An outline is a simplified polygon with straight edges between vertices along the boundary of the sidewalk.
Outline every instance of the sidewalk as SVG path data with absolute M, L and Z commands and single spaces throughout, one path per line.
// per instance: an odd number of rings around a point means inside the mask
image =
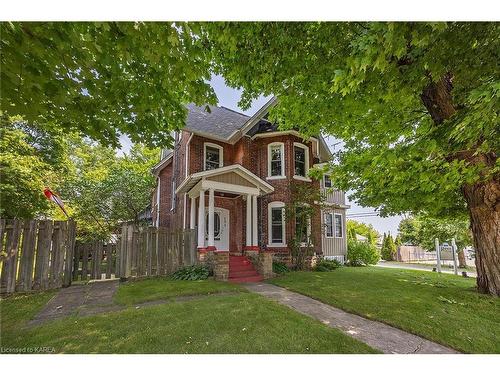
M 349 313 L 311 298 L 274 285 L 261 283 L 263 284 L 245 284 L 250 291 L 261 295 L 287 306 L 303 314 L 318 320 L 331 327 L 339 329 L 354 338 L 365 343 L 374 348 L 389 354 L 458 354 L 454 350 L 385 324 L 367 319 L 357 315 Z
M 413 270 L 432 272 L 432 268 L 437 266 L 436 265 L 422 264 L 412 264 L 397 262 L 393 262 L 381 261 L 374 266 L 386 268 L 393 268 Z M 441 267 L 442 273 L 450 274 L 454 274 L 453 269 L 445 267 Z M 466 270 L 468 277 L 476 277 L 477 275 L 475 271 Z M 458 269 L 458 275 L 461 276 L 462 269 Z

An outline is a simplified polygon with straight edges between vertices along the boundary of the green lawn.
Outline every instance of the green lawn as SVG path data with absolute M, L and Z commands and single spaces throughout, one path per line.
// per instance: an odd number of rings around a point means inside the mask
M 376 320 L 381 321 L 464 352 L 479 353 L 500 353 L 500 299 L 476 293 L 474 289 L 475 279 L 466 279 L 459 276 L 421 271 L 390 269 L 372 267 L 356 268 L 344 267 L 332 272 L 293 272 L 282 277 L 273 279 L 272 283 L 309 296 L 342 309 Z
M 34 315 L 52 295 L 35 295 L 18 299 L 8 298 L 0 303 L 1 313 L 1 346 L 10 348 L 35 347 L 54 347 L 56 353 L 375 353 L 372 348 L 314 320 L 258 295 L 244 292 L 231 295 L 206 295 L 194 300 L 167 303 L 138 309 L 132 306 L 123 311 L 102 314 L 84 318 L 70 317 L 33 328 L 25 328 L 24 323 Z M 123 302 L 143 301 L 144 297 L 133 296 L 141 284 L 156 291 L 160 299 L 173 297 L 172 284 L 179 282 L 164 280 L 147 280 L 121 286 L 118 299 Z M 192 289 L 187 285 L 180 289 L 180 293 L 196 290 L 208 293 L 232 290 L 239 288 L 233 285 L 208 282 L 191 282 L 199 287 Z M 163 287 L 168 292 L 162 293 L 158 292 Z
M 121 284 L 115 296 L 115 301 L 120 304 L 131 305 L 143 302 L 158 300 L 164 300 L 181 296 L 207 295 L 224 292 L 242 292 L 247 291 L 238 285 L 210 280 L 189 281 L 179 280 L 173 280 L 166 278 L 153 278 L 137 281 L 133 281 Z

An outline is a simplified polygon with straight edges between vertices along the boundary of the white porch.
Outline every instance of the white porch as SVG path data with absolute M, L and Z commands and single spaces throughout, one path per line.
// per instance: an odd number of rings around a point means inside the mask
M 245 168 L 238 164 L 189 175 L 176 191 L 177 194 L 187 194 L 190 199 L 190 217 L 189 224 L 191 229 L 197 228 L 198 233 L 197 240 L 198 251 L 228 250 L 216 248 L 215 213 L 215 194 L 228 194 L 235 197 L 241 196 L 245 202 L 245 250 L 258 250 L 258 213 L 257 200 L 259 196 L 273 192 L 273 187 Z M 220 236 L 221 226 L 219 222 L 218 232 Z M 231 226 L 228 224 L 228 231 Z

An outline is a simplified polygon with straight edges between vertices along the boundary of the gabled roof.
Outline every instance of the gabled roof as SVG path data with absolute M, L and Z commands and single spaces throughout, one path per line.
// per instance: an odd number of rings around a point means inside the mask
M 187 105 L 188 113 L 185 130 L 214 137 L 224 141 L 229 140 L 233 134 L 242 128 L 247 122 L 250 117 L 224 107 L 208 106 L 210 111 L 205 110 L 207 106 L 197 106 L 193 104 Z
M 257 188 L 265 193 L 269 193 L 274 191 L 274 188 L 268 183 L 250 171 L 239 164 L 232 164 L 232 165 L 210 170 L 195 173 L 188 176 L 179 186 L 176 190 L 176 193 L 186 193 L 194 187 L 199 181 L 208 177 L 234 172 L 236 173 L 251 183 Z

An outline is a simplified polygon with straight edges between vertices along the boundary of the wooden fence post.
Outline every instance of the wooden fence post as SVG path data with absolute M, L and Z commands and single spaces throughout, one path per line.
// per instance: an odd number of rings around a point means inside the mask
M 39 222 L 39 228 L 37 246 L 36 252 L 35 275 L 35 289 L 44 290 L 48 288 L 49 284 L 49 264 L 50 250 L 52 238 L 53 222 L 49 220 Z
M 33 284 L 33 271 L 35 251 L 35 244 L 38 224 L 36 220 L 25 221 L 23 232 L 21 256 L 19 277 L 19 282 L 16 288 L 17 291 L 31 291 Z M 0 235 L 0 241 L 3 239 Z
M 3 262 L 2 269 L 2 274 L 0 280 L 0 289 L 8 293 L 15 293 L 17 269 L 18 251 L 22 228 L 22 222 L 19 220 L 13 220 L 11 226 L 7 221 L 6 230 L 6 258 Z
M 65 244 L 65 260 L 64 265 L 63 286 L 67 287 L 71 285 L 73 271 L 72 267 L 74 266 L 75 250 L 76 225 L 74 221 L 70 220 L 67 224 L 67 232 Z

